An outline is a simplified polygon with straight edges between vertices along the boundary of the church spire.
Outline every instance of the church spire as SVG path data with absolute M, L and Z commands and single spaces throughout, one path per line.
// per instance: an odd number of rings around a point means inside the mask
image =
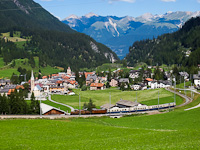
M 31 78 L 31 94 L 33 91 L 35 86 L 34 79 L 33 71 L 32 69 Z

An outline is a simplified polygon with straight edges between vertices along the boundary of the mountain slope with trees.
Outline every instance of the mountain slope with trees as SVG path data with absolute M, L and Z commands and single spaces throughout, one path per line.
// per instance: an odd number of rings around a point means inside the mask
M 39 59 L 39 63 L 42 68 L 48 65 L 53 66 L 58 66 L 66 68 L 70 65 L 72 69 L 76 69 L 85 67 L 89 68 L 91 67 L 95 67 L 102 64 L 118 60 L 118 58 L 115 53 L 105 46 L 101 44 L 96 42 L 95 40 L 84 34 L 79 33 L 73 30 L 67 25 L 61 22 L 56 18 L 44 9 L 38 4 L 31 0 L 11 0 L 9 1 L 0 1 L 0 33 L 10 32 L 10 36 L 14 36 L 16 31 L 19 33 L 21 38 L 28 39 L 20 48 L 16 46 L 17 41 L 14 43 L 2 38 L 0 44 L 1 49 L 0 54 L 3 58 L 5 63 L 10 63 L 13 59 L 24 58 L 29 58 L 31 66 L 34 68 L 34 61 L 33 57 L 38 55 Z
M 133 65 L 139 62 L 144 62 L 148 64 L 149 65 L 155 65 L 168 64 L 166 65 L 174 64 L 178 64 L 184 66 L 190 67 L 194 66 L 196 67 L 200 62 L 200 17 L 195 17 L 197 18 L 192 18 L 184 24 L 184 25 L 179 31 L 169 34 L 165 34 L 161 36 L 158 36 L 158 38 L 152 40 L 148 40 L 150 39 L 135 42 L 129 49 L 129 53 L 126 57 L 125 59 L 126 59 L 129 65 Z

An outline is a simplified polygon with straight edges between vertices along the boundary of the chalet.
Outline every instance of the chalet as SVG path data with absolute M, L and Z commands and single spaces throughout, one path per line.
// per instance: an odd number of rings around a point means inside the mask
M 49 88 L 49 91 L 52 93 L 63 93 L 64 91 L 64 86 L 51 85 Z
M 110 83 L 108 84 L 112 87 L 117 87 L 118 85 L 118 80 L 116 79 L 111 79 Z
M 136 84 L 129 86 L 132 88 L 130 89 L 136 90 L 140 90 L 141 87 L 140 84 Z
M 95 75 L 89 75 L 88 73 L 86 80 L 86 85 L 88 85 L 95 82 L 97 80 L 97 76 Z
M 68 114 L 64 111 L 54 107 L 48 105 L 43 103 L 40 104 L 41 110 L 43 115 L 65 115 Z
M 194 74 L 193 77 L 195 86 L 199 88 L 200 86 L 200 71 L 198 71 L 198 74 Z
M 78 84 L 75 80 L 71 80 L 73 81 L 70 81 L 67 85 L 68 88 L 72 89 L 77 88 Z
M 101 90 L 105 89 L 105 84 L 103 83 L 91 83 L 90 88 L 90 90 Z
M 134 81 L 134 79 L 139 77 L 140 71 L 138 70 L 131 70 L 129 73 L 129 77 L 133 79 Z
M 183 80 L 187 80 L 189 78 L 189 74 L 186 72 L 179 72 L 179 75 L 185 79 Z

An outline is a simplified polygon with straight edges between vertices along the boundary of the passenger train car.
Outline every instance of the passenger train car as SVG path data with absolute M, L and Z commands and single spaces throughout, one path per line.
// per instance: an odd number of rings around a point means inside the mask
M 81 110 L 81 115 L 95 114 L 99 114 L 114 113 L 112 114 L 117 113 L 125 113 L 138 112 L 142 112 L 155 110 L 168 109 L 172 108 L 176 106 L 176 103 L 172 102 L 174 103 L 169 103 L 157 105 L 153 105 L 149 106 L 140 104 L 137 106 L 131 107 L 121 108 L 117 106 L 115 106 L 111 108 L 106 110 L 104 109 L 96 109 L 92 110 L 91 114 L 89 111 L 85 110 Z M 76 110 L 72 112 L 71 111 L 71 115 L 79 115 L 79 110 Z
M 122 108 L 115 106 L 107 110 L 107 113 L 125 113 L 138 112 L 149 111 L 163 109 L 172 108 L 176 106 L 176 103 L 172 102 L 174 103 L 169 103 L 157 105 L 150 105 L 152 106 L 143 105 L 141 104 L 137 106 L 131 107 Z

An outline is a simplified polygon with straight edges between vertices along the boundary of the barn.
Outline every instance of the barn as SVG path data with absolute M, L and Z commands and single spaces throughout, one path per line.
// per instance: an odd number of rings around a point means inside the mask
M 64 111 L 59 109 L 46 104 L 42 103 L 40 105 L 42 113 L 42 115 L 65 115 L 68 114 Z

